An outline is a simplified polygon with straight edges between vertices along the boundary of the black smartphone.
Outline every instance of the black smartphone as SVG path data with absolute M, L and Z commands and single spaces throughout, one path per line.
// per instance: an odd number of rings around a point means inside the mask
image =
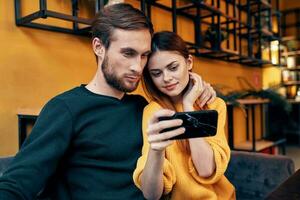
M 179 119 L 183 120 L 183 124 L 181 126 L 185 128 L 185 133 L 182 134 L 170 139 L 183 139 L 201 137 L 207 137 L 216 135 L 217 131 L 218 117 L 218 112 L 215 110 L 199 110 L 201 111 L 183 112 L 178 112 L 173 115 L 174 116 L 168 117 L 160 117 L 158 121 L 165 120 L 175 119 Z M 176 129 L 177 127 L 171 127 L 173 128 L 164 129 L 161 133 Z

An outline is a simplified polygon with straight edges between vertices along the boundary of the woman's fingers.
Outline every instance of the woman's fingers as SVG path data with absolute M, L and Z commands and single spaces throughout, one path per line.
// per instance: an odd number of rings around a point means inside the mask
M 148 135 L 148 139 L 149 143 L 157 142 L 161 142 L 166 141 L 176 136 L 184 133 L 185 132 L 185 128 L 181 127 L 179 128 L 177 128 L 173 130 L 157 134 Z
M 161 132 L 163 130 L 169 128 L 173 128 L 181 126 L 183 122 L 181 119 L 173 119 L 171 120 L 165 120 L 159 121 L 148 126 L 148 130 L 147 131 L 148 135 L 156 134 Z
M 171 145 L 174 141 L 170 140 L 166 140 L 168 141 L 164 141 L 157 143 L 150 143 L 151 147 L 151 149 L 158 151 L 160 151 L 164 150 L 167 146 Z
M 171 110 L 165 109 L 161 109 L 159 110 L 153 114 L 153 115 L 149 120 L 148 124 L 150 125 L 158 122 L 160 117 L 170 117 L 174 115 L 175 113 L 176 112 Z

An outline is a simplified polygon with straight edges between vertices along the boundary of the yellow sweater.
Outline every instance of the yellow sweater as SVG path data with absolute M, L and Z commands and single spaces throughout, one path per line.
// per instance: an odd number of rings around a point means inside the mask
M 224 132 L 226 116 L 226 106 L 223 100 L 217 98 L 213 103 L 208 106 L 208 109 L 218 110 L 217 111 L 219 115 L 218 122 L 217 132 L 216 136 L 206 138 L 206 140 L 211 146 L 213 150 L 216 166 L 215 174 L 208 178 L 204 178 L 199 176 L 193 164 L 191 155 L 181 151 L 179 145 L 175 142 L 170 146 L 166 148 L 165 158 L 163 168 L 163 172 L 164 194 L 167 194 L 171 192 L 171 199 L 174 200 L 230 200 L 235 199 L 235 190 L 233 186 L 224 175 L 230 158 L 230 151 Z M 151 102 L 148 106 L 145 107 L 143 117 L 143 137 L 144 143 L 142 151 L 142 155 L 138 160 L 136 168 L 133 175 L 134 183 L 140 188 L 141 184 L 141 180 L 140 180 L 147 158 L 149 147 L 146 130 L 149 119 L 157 110 L 161 109 L 161 106 L 155 102 Z M 182 106 L 176 110 L 182 111 Z

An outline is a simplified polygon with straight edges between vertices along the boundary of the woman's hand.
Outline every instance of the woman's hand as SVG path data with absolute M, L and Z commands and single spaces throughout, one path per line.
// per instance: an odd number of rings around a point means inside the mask
M 202 108 L 205 104 L 209 104 L 213 102 L 214 101 L 216 97 L 216 93 L 213 88 L 209 84 L 202 80 L 201 76 L 195 73 L 190 72 L 190 77 L 189 86 L 187 90 L 183 96 L 183 107 L 184 111 L 194 111 L 194 107 L 193 106 L 195 102 Z
M 182 120 L 177 119 L 171 120 L 165 120 L 159 121 L 159 117 L 170 117 L 176 113 L 170 110 L 162 109 L 155 113 L 150 119 L 148 123 L 148 130 L 147 128 L 148 140 L 150 145 L 146 163 L 141 177 L 141 187 L 143 194 L 146 199 L 158 199 L 162 196 L 163 190 L 163 167 L 165 156 L 165 150 L 167 146 L 172 145 L 173 141 L 168 139 L 184 133 L 185 129 L 183 127 L 161 133 L 164 129 L 169 128 L 177 127 L 182 124 Z
M 173 130 L 162 132 L 164 129 L 178 127 L 182 125 L 183 121 L 179 119 L 165 120 L 159 121 L 160 116 L 161 117 L 170 117 L 175 114 L 175 112 L 170 110 L 165 109 L 161 109 L 155 113 L 149 121 L 148 126 L 147 132 L 148 136 L 148 140 L 151 149 L 156 151 L 163 152 L 167 146 L 171 145 L 173 142 L 173 140 L 169 140 L 172 138 L 183 133 L 184 133 L 185 129 L 183 127 L 177 128 Z

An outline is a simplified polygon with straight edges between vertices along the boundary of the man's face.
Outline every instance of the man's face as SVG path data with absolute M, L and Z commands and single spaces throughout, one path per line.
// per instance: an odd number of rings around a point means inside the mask
M 107 83 L 111 86 L 120 91 L 125 92 L 130 92 L 134 91 L 137 87 L 147 60 L 149 54 L 151 49 L 151 35 L 147 29 L 139 30 L 133 30 L 131 31 L 119 29 L 115 29 L 112 37 L 110 45 L 106 52 L 101 68 Z

